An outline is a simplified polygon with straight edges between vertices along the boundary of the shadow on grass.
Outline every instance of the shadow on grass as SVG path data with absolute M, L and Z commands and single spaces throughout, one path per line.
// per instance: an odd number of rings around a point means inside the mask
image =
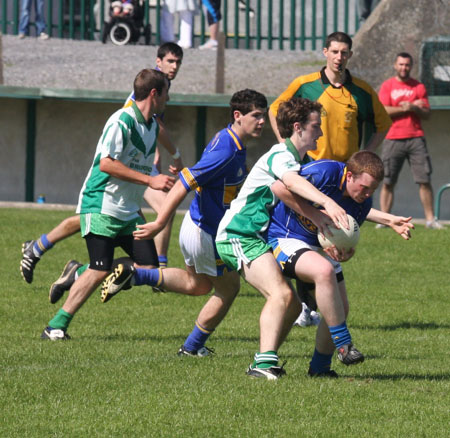
M 82 340 L 111 341 L 127 342 L 132 341 L 154 341 L 152 342 L 170 341 L 183 342 L 189 333 L 185 333 L 178 335 L 137 335 L 132 335 L 125 333 L 116 333 L 118 334 L 113 334 L 94 336 L 90 335 L 77 337 Z M 214 338 L 221 342 L 232 342 L 236 341 L 241 342 L 248 342 L 255 343 L 259 342 L 259 336 L 251 337 L 241 336 L 237 337 L 231 336 L 218 336 Z
M 439 324 L 432 322 L 409 322 L 405 321 L 394 324 L 384 325 L 366 325 L 368 324 L 360 325 L 351 325 L 352 328 L 364 330 L 366 329 L 373 330 L 393 331 L 397 330 L 408 329 L 433 330 L 440 329 L 450 329 L 450 324 Z

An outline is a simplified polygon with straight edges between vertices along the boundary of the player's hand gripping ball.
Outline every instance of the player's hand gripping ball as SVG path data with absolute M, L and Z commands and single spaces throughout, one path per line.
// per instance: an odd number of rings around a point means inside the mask
M 322 248 L 328 248 L 334 245 L 341 250 L 348 250 L 352 248 L 355 248 L 359 240 L 359 226 L 355 219 L 351 216 L 347 214 L 349 225 L 349 229 L 344 228 L 343 225 L 339 230 L 333 226 L 329 226 L 331 233 L 332 231 L 333 236 L 326 236 L 319 232 L 318 237 L 319 242 Z

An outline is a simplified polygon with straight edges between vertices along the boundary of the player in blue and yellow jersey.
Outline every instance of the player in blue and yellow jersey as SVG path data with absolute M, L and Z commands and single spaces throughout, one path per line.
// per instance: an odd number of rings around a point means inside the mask
M 330 159 L 345 162 L 355 152 L 363 148 L 374 151 L 384 138 L 392 122 L 373 88 L 364 81 L 351 75 L 346 66 L 352 55 L 352 39 L 345 32 L 334 32 L 327 36 L 323 52 L 326 59 L 326 65 L 318 72 L 300 76 L 293 80 L 286 90 L 271 104 L 269 115 L 272 128 L 279 141 L 282 140 L 277 128 L 275 119 L 280 103 L 293 97 L 302 97 L 317 101 L 322 104 L 321 119 L 321 128 L 324 134 L 318 141 L 317 150 L 307 152 L 314 160 L 323 159 Z M 319 319 L 316 313 L 314 320 L 310 311 L 316 309 L 316 304 L 305 291 L 302 295 L 304 307 L 302 312 L 296 323 L 300 325 L 306 325 L 317 324 Z
M 232 201 L 236 196 L 247 175 L 245 140 L 261 136 L 267 110 L 267 100 L 263 95 L 253 90 L 246 89 L 235 93 L 230 102 L 232 123 L 226 128 L 217 133 L 205 149 L 199 161 L 192 167 L 183 169 L 180 173 L 180 178 L 168 195 L 164 208 L 159 214 L 155 222 L 146 224 L 135 233 L 137 239 L 148 239 L 157 234 L 165 225 L 178 206 L 190 191 L 195 191 L 195 196 L 185 217 L 180 232 L 180 246 L 185 260 L 186 270 L 167 268 L 162 271 L 157 269 L 150 270 L 138 269 L 122 264 L 106 279 L 102 287 L 102 296 L 104 301 L 108 300 L 123 288 L 132 285 L 151 285 L 175 292 L 196 295 L 205 295 L 214 287 L 214 293 L 199 314 L 193 330 L 179 351 L 179 355 L 200 356 L 208 355 L 209 351 L 204 345 L 209 336 L 226 314 L 239 290 L 239 275 L 235 272 L 228 272 L 217 253 L 215 242 L 218 224 Z
M 337 372 L 330 370 L 331 360 L 335 349 L 338 349 L 338 358 L 346 365 L 361 362 L 365 359 L 352 345 L 351 335 L 346 326 L 346 322 L 336 325 L 328 324 L 330 312 L 344 313 L 347 318 L 349 307 L 344 278 L 340 262 L 348 260 L 354 253 L 353 249 L 347 252 L 338 251 L 335 247 L 325 250 L 321 250 L 317 235 L 318 230 L 314 223 L 318 214 L 322 214 L 309 203 L 301 200 L 299 205 L 295 204 L 294 198 L 291 194 L 290 207 L 281 201 L 272 212 L 270 224 L 267 231 L 267 238 L 273 249 L 274 255 L 285 276 L 315 285 L 317 302 L 323 316 L 318 328 L 315 351 L 310 363 L 309 376 L 320 376 L 337 377 Z M 375 153 L 368 151 L 359 151 L 350 157 L 347 164 L 330 160 L 321 160 L 302 166 L 299 174 L 336 202 L 361 225 L 367 219 L 371 221 L 388 225 L 404 238 L 409 239 L 412 226 L 409 218 L 390 215 L 372 208 L 372 195 L 384 177 L 383 163 Z M 286 200 L 289 195 L 283 185 L 278 182 L 272 186 L 272 191 Z M 350 359 L 347 354 L 349 347 L 351 350 Z
M 323 52 L 326 58 L 326 65 L 321 71 L 298 77 L 294 79 L 285 91 L 272 103 L 269 113 L 269 117 L 273 130 L 279 141 L 282 140 L 277 128 L 275 119 L 280 103 L 294 97 L 302 97 L 322 103 L 321 122 L 323 136 L 318 140 L 317 150 L 307 152 L 314 159 L 331 159 L 345 162 L 355 152 L 362 148 L 373 150 L 380 144 L 391 124 L 391 120 L 372 87 L 364 81 L 351 75 L 346 66 L 352 55 L 352 40 L 348 35 L 342 32 L 334 32 L 327 37 Z

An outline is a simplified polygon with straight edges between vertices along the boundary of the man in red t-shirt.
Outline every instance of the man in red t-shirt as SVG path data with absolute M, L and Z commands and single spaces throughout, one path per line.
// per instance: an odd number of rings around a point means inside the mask
M 405 159 L 409 162 L 415 183 L 419 185 L 419 196 L 424 209 L 427 228 L 442 229 L 442 225 L 434 219 L 433 202 L 433 194 L 430 177 L 432 170 L 430 157 L 427 148 L 421 123 L 421 119 L 427 119 L 430 114 L 430 109 L 426 90 L 424 85 L 410 76 L 413 61 L 410 53 L 402 52 L 397 55 L 394 67 L 397 75 L 382 83 L 379 96 L 381 102 L 392 119 L 393 123 L 387 134 L 382 146 L 382 159 L 384 164 L 385 176 L 380 195 L 380 203 L 382 212 L 390 212 L 393 203 L 394 193 L 394 188 Z

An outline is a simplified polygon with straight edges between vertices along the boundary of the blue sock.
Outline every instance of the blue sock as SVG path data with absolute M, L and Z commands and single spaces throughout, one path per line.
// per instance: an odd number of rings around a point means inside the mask
M 313 373 L 319 373 L 326 372 L 330 370 L 333 353 L 331 354 L 323 354 L 319 352 L 315 348 L 313 356 L 310 362 L 310 367 Z
M 348 330 L 346 323 L 346 321 L 344 321 L 344 322 L 336 326 L 329 326 L 329 330 L 331 335 L 332 340 L 336 347 L 337 348 L 341 347 L 343 345 L 352 343 L 351 342 L 351 336 Z
M 196 351 L 204 346 L 207 340 L 214 330 L 208 330 L 203 327 L 196 321 L 194 328 L 185 341 L 183 345 L 187 350 L 192 351 Z
M 34 244 L 33 249 L 36 255 L 40 257 L 42 254 L 53 247 L 53 243 L 51 243 L 48 239 L 46 234 L 43 234 L 40 238 L 36 240 Z
M 158 256 L 159 266 L 162 268 L 166 268 L 168 264 L 168 259 L 166 255 L 160 255 Z
M 143 285 L 158 286 L 162 285 L 163 275 L 162 277 L 162 272 L 160 268 L 150 269 L 137 268 L 134 277 L 134 284 L 137 286 Z

